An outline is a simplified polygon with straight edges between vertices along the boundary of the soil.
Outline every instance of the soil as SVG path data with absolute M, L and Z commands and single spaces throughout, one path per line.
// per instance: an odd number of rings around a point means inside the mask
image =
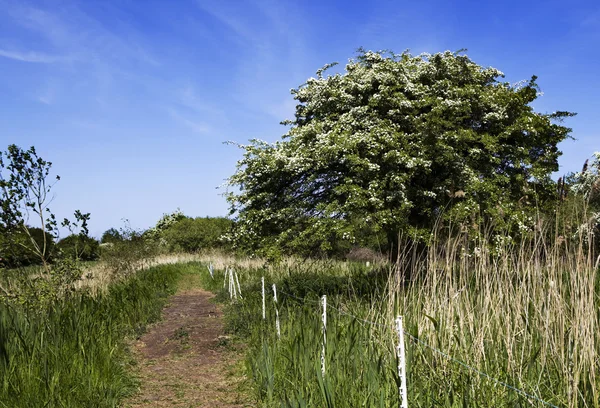
M 211 293 L 200 289 L 192 289 L 174 295 L 163 312 L 163 320 L 154 326 L 133 345 L 134 354 L 138 364 L 138 374 L 141 384 L 139 392 L 125 403 L 125 407 L 202 407 L 219 408 L 250 407 L 255 406 L 240 392 L 242 379 L 236 370 L 240 353 L 231 346 L 229 339 L 224 333 L 222 313 L 218 305 L 211 300 L 215 296 Z

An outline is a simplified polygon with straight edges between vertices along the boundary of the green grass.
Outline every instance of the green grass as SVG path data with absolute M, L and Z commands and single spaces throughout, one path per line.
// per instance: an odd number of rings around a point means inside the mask
M 498 384 L 407 338 L 409 405 L 415 407 L 543 407 L 536 397 L 559 407 L 600 407 L 600 273 L 583 248 L 505 248 L 502 257 L 462 252 L 457 240 L 434 246 L 426 258 L 400 258 L 399 266 L 411 264 L 418 273 L 405 280 L 401 268 L 367 268 L 363 265 L 344 262 L 294 262 L 268 268 L 234 266 L 239 275 L 243 298 L 231 301 L 223 286 L 224 270 L 217 270 L 212 280 L 205 265 L 196 262 L 156 267 L 142 272 L 95 297 L 82 294 L 51 309 L 34 311 L 0 304 L 0 407 L 102 407 L 115 406 L 135 388 L 124 338 L 142 332 L 148 323 L 157 319 L 166 297 L 175 291 L 200 287 L 216 292 L 218 300 L 226 304 L 226 323 L 235 343 L 245 343 L 245 375 L 249 378 L 258 407 L 398 407 L 398 381 L 395 351 L 397 337 L 391 325 L 398 314 L 405 316 L 405 330 L 415 337 L 482 372 L 533 395 L 533 399 Z M 321 295 L 327 295 L 329 304 L 325 377 L 321 373 Z M 281 339 L 276 334 L 271 283 L 277 283 L 281 326 Z M 262 319 L 261 276 L 267 281 L 267 320 Z M 375 323 L 370 325 L 347 314 Z M 183 327 L 179 337 L 186 338 Z
M 484 253 L 477 256 L 463 254 L 454 240 L 434 247 L 427 258 L 401 259 L 399 265 L 413 264 L 420 273 L 409 280 L 403 278 L 401 268 L 373 271 L 358 265 L 331 262 L 293 265 L 276 268 L 239 270 L 243 298 L 231 303 L 222 286 L 223 271 L 217 271 L 212 287 L 227 304 L 226 315 L 228 329 L 247 344 L 246 374 L 251 380 L 258 405 L 266 407 L 398 407 L 398 381 L 395 348 L 397 337 L 392 327 L 394 319 L 399 314 L 405 317 L 405 330 L 422 341 L 493 378 L 522 390 L 533 398 L 511 389 L 407 338 L 409 406 L 417 407 L 544 407 L 542 400 L 559 407 L 600 407 L 600 274 L 583 249 L 546 248 L 538 252 L 536 247 L 504 248 L 507 252 L 499 257 Z M 327 330 L 326 375 L 321 376 L 321 310 L 318 302 L 321 295 L 327 295 L 329 304 L 346 312 L 342 315 L 330 308 Z M 281 321 L 281 339 L 276 336 L 271 283 L 279 288 L 279 313 Z M 267 280 L 267 320 L 262 321 L 261 276 Z M 377 324 L 371 325 L 350 317 L 347 313 Z M 289 293 L 305 300 L 299 301 L 284 294 Z
M 228 329 L 248 343 L 246 372 L 252 380 L 256 398 L 261 406 L 276 407 L 355 407 L 359 406 L 378 407 L 397 407 L 398 380 L 393 342 L 372 341 L 390 336 L 391 330 L 377 326 L 372 327 L 354 319 L 330 311 L 328 321 L 325 378 L 321 372 L 321 324 L 319 295 L 327 294 L 331 306 L 344 304 L 345 311 L 354 314 L 365 314 L 367 305 L 371 305 L 387 289 L 387 270 L 369 271 L 357 264 L 343 264 L 328 263 L 293 267 L 289 269 L 271 270 L 254 269 L 239 271 L 243 298 L 227 305 L 226 320 Z M 271 284 L 277 281 L 282 339 L 277 338 L 275 327 L 275 315 Z M 267 276 L 267 320 L 262 320 L 262 301 L 260 277 Z M 223 302 L 229 299 L 222 286 L 223 271 L 216 271 L 214 288 Z M 300 301 L 285 294 L 292 294 L 306 300 Z
M 96 296 L 81 293 L 66 301 L 58 301 L 49 308 L 41 310 L 29 310 L 6 304 L 0 304 L 0 406 L 9 408 L 24 407 L 114 407 L 137 387 L 130 371 L 132 361 L 127 351 L 125 337 L 142 333 L 148 324 L 158 319 L 163 305 L 167 297 L 174 292 L 181 272 L 177 266 L 170 265 L 157 267 L 141 272 L 124 282 L 111 285 L 107 291 Z

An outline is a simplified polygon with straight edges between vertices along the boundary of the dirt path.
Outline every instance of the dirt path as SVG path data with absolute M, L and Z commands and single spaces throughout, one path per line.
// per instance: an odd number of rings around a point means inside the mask
M 224 336 L 222 314 L 217 305 L 211 301 L 213 294 L 196 288 L 179 293 L 171 298 L 169 304 L 163 311 L 163 320 L 153 327 L 134 344 L 134 352 L 136 356 L 141 384 L 140 392 L 125 403 L 125 407 L 204 407 L 208 408 L 251 407 L 251 403 L 238 392 L 240 379 L 233 376 L 233 367 L 239 357 L 227 346 L 228 338 Z

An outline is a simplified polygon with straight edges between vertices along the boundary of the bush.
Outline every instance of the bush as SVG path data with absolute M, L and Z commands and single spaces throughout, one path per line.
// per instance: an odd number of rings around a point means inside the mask
M 62 253 L 62 255 L 71 259 L 76 259 L 84 261 L 90 261 L 97 260 L 100 256 L 100 244 L 96 239 L 83 235 L 77 235 L 73 234 L 68 236 L 57 243 L 57 247 Z
M 58 300 L 46 308 L 23 308 L 18 305 L 0 302 L 0 407 L 117 407 L 124 397 L 135 390 L 136 385 L 128 370 L 129 357 L 125 336 L 142 333 L 146 325 L 158 319 L 166 298 L 174 292 L 179 273 L 178 266 L 162 266 L 141 272 L 127 281 L 114 284 L 105 292 L 96 297 L 81 292 L 67 300 Z
M 30 249 L 32 244 L 29 237 L 22 230 L 18 230 L 11 233 L 11 236 L 0 234 L 0 262 L 10 268 L 23 266 L 38 265 L 42 265 L 42 259 Z M 28 229 L 31 236 L 35 241 L 39 248 L 43 248 L 43 232 L 41 228 L 29 227 Z M 49 255 L 54 252 L 55 243 L 52 235 L 46 232 L 46 241 L 47 245 L 46 252 Z
M 371 262 L 384 262 L 388 259 L 385 256 L 369 248 L 363 247 L 353 247 L 346 256 L 346 259 L 351 261 L 364 262 L 368 261 Z
M 100 242 L 103 244 L 119 242 L 123 241 L 124 237 L 120 231 L 114 228 L 109 228 L 111 229 L 106 230 L 103 234 Z
M 221 239 L 223 235 L 229 231 L 232 225 L 232 221 L 223 217 L 218 217 L 212 218 L 208 217 L 204 218 L 199 217 L 197 218 L 185 218 L 178 221 L 161 232 L 161 236 L 170 251 L 175 251 L 196 252 L 203 249 L 212 248 L 221 248 L 226 245 Z
M 101 257 L 103 262 L 113 276 L 114 277 L 125 277 L 134 274 L 138 269 L 143 268 L 146 263 L 159 253 L 159 249 L 157 243 L 152 239 L 145 237 L 143 233 L 128 228 L 122 230 L 123 240 L 101 244 Z

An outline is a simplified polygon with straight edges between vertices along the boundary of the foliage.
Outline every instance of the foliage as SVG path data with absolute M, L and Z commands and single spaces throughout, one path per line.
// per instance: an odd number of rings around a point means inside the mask
M 180 272 L 174 266 L 163 266 L 142 272 L 127 281 L 111 285 L 107 292 L 94 297 L 82 292 L 66 301 L 62 300 L 53 303 L 51 308 L 30 309 L 0 302 L 0 407 L 117 407 L 122 399 L 136 389 L 136 385 L 129 371 L 126 336 L 142 332 L 147 324 L 158 319 L 167 296 L 173 292 Z
M 100 243 L 95 239 L 86 235 L 72 234 L 62 239 L 57 243 L 57 247 L 61 252 L 62 255 L 74 260 L 89 261 L 97 260 L 100 256 Z
M 159 240 L 162 232 L 169 228 L 169 227 L 186 218 L 186 217 L 179 208 L 171 213 L 165 213 L 157 222 L 155 226 L 145 231 L 145 237 L 150 239 Z
M 53 185 L 50 178 L 50 170 L 52 163 L 44 160 L 38 156 L 34 146 L 26 151 L 15 145 L 9 145 L 7 151 L 0 153 L 0 227 L 0 234 L 5 236 L 5 245 L 22 247 L 34 254 L 48 270 L 47 263 L 50 256 L 49 243 L 46 238 L 48 233 L 54 237 L 58 236 L 56 218 L 50 211 L 48 207 L 48 196 Z M 40 245 L 32 236 L 28 226 L 31 218 L 38 218 L 43 239 Z M 23 234 L 28 238 L 28 242 L 24 243 L 20 239 Z M 0 248 L 2 253 L 9 252 L 8 247 Z M 56 176 L 56 181 L 60 180 L 60 176 Z
M 397 361 L 394 356 L 397 337 L 392 325 L 396 316 L 404 316 L 410 407 L 543 407 L 539 401 L 498 383 L 495 379 L 559 407 L 600 407 L 600 381 L 597 357 L 600 350 L 600 268 L 581 246 L 547 241 L 547 237 L 563 233 L 539 230 L 518 245 L 502 243 L 493 254 L 486 245 L 477 246 L 465 233 L 432 242 L 425 257 L 410 250 L 402 251 L 400 260 L 391 270 L 373 271 L 362 266 L 339 262 L 311 262 L 281 265 L 267 269 L 238 269 L 243 298 L 231 302 L 226 309 L 227 327 L 247 345 L 246 375 L 252 380 L 258 407 L 319 407 L 398 406 Z M 321 376 L 320 355 L 322 346 L 320 298 L 327 294 L 328 311 L 327 318 L 326 376 Z M 281 339 L 276 333 L 272 283 L 277 285 Z M 262 319 L 261 279 L 264 275 L 267 286 L 267 320 Z M 217 270 L 212 289 L 220 292 L 220 300 L 228 299 L 221 284 L 224 271 Z M 404 277 L 404 266 L 412 264 L 421 273 L 409 280 Z M 492 238 L 481 238 L 482 243 L 491 242 Z
M 225 246 L 222 237 L 231 229 L 232 223 L 229 219 L 222 217 L 188 218 L 186 217 L 174 223 L 162 231 L 161 236 L 170 251 L 196 252 L 204 249 L 213 248 L 221 248 Z
M 106 230 L 103 234 L 100 241 L 103 244 L 110 243 L 114 243 L 122 241 L 124 239 L 119 230 L 118 230 L 114 228 L 109 228 L 111 229 Z
M 44 231 L 40 228 L 32 227 L 28 227 L 29 235 L 21 230 L 16 230 L 9 235 L 8 233 L 0 234 L 0 243 L 2 262 L 6 267 L 13 268 L 22 266 L 41 265 L 42 261 L 36 253 L 30 249 L 30 240 L 33 239 L 39 248 L 43 247 L 44 243 L 43 233 L 46 235 L 46 240 L 47 250 L 49 254 L 53 254 L 55 245 L 54 238 L 50 233 Z
M 406 52 L 401 55 L 360 51 L 358 57 L 347 64 L 345 72 L 323 77 L 323 69 L 292 93 L 297 103 L 295 119 L 283 122 L 292 126 L 281 140 L 271 144 L 258 139 L 240 148 L 245 152 L 229 182 L 228 198 L 232 215 L 236 216 L 235 244 L 252 251 L 334 252 L 341 242 L 360 244 L 361 236 L 382 233 L 389 243 L 396 243 L 399 231 L 414 237 L 427 236 L 440 214 L 467 220 L 473 213 L 498 220 L 527 217 L 527 203 L 551 201 L 555 196 L 555 184 L 548 176 L 557 169 L 558 143 L 569 137 L 570 129 L 555 123 L 574 114 L 568 112 L 536 113 L 530 105 L 538 96 L 536 77 L 515 86 L 501 80 L 503 73 L 494 68 L 483 68 L 464 55 L 449 52 L 414 56 Z
M 15 145 L 9 145 L 6 152 L 0 152 L 0 233 L 0 257 L 16 255 L 9 266 L 20 266 L 33 263 L 32 257 L 43 265 L 43 276 L 31 276 L 25 272 L 20 278 L 22 291 L 12 292 L 1 286 L 3 297 L 29 304 L 33 301 L 48 301 L 72 292 L 76 281 L 80 279 L 81 273 L 78 264 L 70 259 L 62 260 L 56 257 L 54 264 L 50 264 L 55 241 L 58 237 L 58 224 L 55 216 L 47 206 L 52 199 L 49 195 L 54 184 L 60 177 L 50 178 L 51 163 L 39 157 L 34 147 L 26 151 Z M 88 234 L 87 224 L 91 214 L 76 210 L 74 214 L 74 222 L 64 218 L 60 226 L 68 228 L 71 233 L 77 233 L 84 240 Z M 39 229 L 31 227 L 29 223 L 35 220 L 39 223 Z M 25 299 L 29 294 L 32 299 Z
M 581 195 L 593 206 L 600 208 L 600 151 L 593 154 L 593 160 L 591 164 L 586 160 L 586 161 L 581 172 L 576 173 L 571 176 L 570 190 L 577 195 Z
M 75 221 L 71 222 L 70 220 L 64 219 L 61 225 L 69 230 L 71 234 L 57 243 L 57 248 L 61 251 L 61 255 L 74 260 L 90 261 L 98 259 L 99 255 L 99 242 L 95 239 L 89 236 L 89 230 L 87 224 L 90 218 L 90 213 L 84 214 L 77 210 L 74 212 Z
M 561 200 L 561 204 L 557 212 L 557 222 L 562 225 L 566 232 L 562 238 L 573 243 L 581 242 L 585 244 L 592 242 L 594 251 L 590 254 L 597 257 L 600 251 L 600 152 L 595 152 L 592 163 L 586 160 L 581 172 L 572 173 L 559 181 Z
M 138 270 L 144 267 L 145 263 L 151 260 L 159 251 L 158 244 L 152 239 L 150 239 L 141 231 L 134 230 L 127 222 L 124 227 L 119 230 L 119 235 L 122 240 L 102 244 L 101 259 L 110 272 L 113 278 L 121 278 L 129 276 L 133 274 Z

